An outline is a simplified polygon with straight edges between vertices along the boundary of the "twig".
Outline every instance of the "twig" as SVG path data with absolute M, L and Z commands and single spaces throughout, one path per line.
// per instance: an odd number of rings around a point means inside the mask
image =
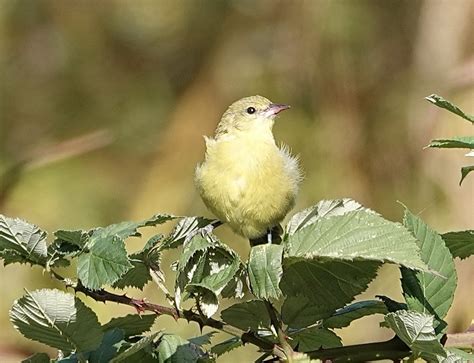
M 265 305 L 270 317 L 271 322 L 275 329 L 282 349 L 285 354 L 286 358 L 289 363 L 293 362 L 293 356 L 294 352 L 290 345 L 286 339 L 286 335 L 282 328 L 282 323 L 270 301 L 265 300 Z
M 150 311 L 160 315 L 167 315 L 178 319 L 182 318 L 197 323 L 201 326 L 207 326 L 221 331 L 241 339 L 244 344 L 249 343 L 258 347 L 263 351 L 271 354 L 281 360 L 291 361 L 295 352 L 288 343 L 279 318 L 272 304 L 266 300 L 266 306 L 272 322 L 276 329 L 281 347 L 261 337 L 256 333 L 251 331 L 245 332 L 216 319 L 208 318 L 190 310 L 184 310 L 180 311 L 175 308 L 160 305 L 129 297 L 125 295 L 118 295 L 103 289 L 97 290 L 92 290 L 85 287 L 79 282 L 74 284 L 50 269 L 51 275 L 73 289 L 101 302 L 114 302 L 133 307 L 139 312 Z M 410 349 L 396 337 L 388 341 L 356 345 L 334 348 L 317 350 L 304 353 L 313 359 L 331 360 L 333 362 L 344 362 L 367 361 L 387 359 L 394 360 L 401 359 L 410 355 Z
M 139 312 L 150 311 L 160 315 L 166 315 L 174 317 L 176 320 L 181 318 L 198 323 L 200 327 L 207 326 L 224 332 L 241 339 L 245 343 L 250 343 L 259 347 L 264 351 L 270 352 L 274 354 L 274 344 L 257 335 L 255 332 L 245 332 L 239 329 L 212 318 L 208 318 L 203 315 L 198 314 L 190 310 L 184 310 L 180 311 L 174 308 L 147 302 L 142 299 L 137 299 L 129 297 L 125 295 L 120 295 L 109 292 L 103 289 L 97 290 L 92 290 L 84 287 L 80 282 L 74 285 L 69 284 L 68 286 L 74 288 L 75 292 L 80 292 L 92 298 L 97 301 L 106 302 L 114 302 L 133 307 Z M 56 278 L 61 276 L 54 273 Z

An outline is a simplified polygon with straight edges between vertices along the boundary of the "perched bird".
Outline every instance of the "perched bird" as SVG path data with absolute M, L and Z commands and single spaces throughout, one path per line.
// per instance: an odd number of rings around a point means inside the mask
M 291 155 L 287 146 L 277 146 L 272 131 L 275 118 L 280 112 L 290 107 L 286 105 L 273 103 L 264 96 L 251 96 L 236 101 L 224 113 L 212 139 L 204 136 L 206 145 L 205 160 L 195 168 L 195 184 L 205 204 L 222 222 L 226 222 L 236 233 L 253 240 L 263 237 L 278 225 L 294 205 L 299 183 L 302 178 L 297 158 Z

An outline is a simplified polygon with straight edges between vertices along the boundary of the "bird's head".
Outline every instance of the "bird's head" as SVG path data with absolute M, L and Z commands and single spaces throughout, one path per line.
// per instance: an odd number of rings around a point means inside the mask
M 271 131 L 275 117 L 282 111 L 291 107 L 283 104 L 275 104 L 266 98 L 261 96 L 256 95 L 256 96 L 245 97 L 231 104 L 224 114 L 216 130 L 216 135 L 231 133 L 234 131 L 242 131 L 263 130 L 267 129 Z

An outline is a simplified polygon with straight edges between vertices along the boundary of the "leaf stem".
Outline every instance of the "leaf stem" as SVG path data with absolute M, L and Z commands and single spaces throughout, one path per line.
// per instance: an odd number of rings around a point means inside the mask
M 290 345 L 287 341 L 285 332 L 283 330 L 281 321 L 277 314 L 277 313 L 271 302 L 265 299 L 265 305 L 271 320 L 272 324 L 276 330 L 279 341 L 282 349 L 285 354 L 286 358 L 289 363 L 293 362 L 293 356 L 294 352 Z

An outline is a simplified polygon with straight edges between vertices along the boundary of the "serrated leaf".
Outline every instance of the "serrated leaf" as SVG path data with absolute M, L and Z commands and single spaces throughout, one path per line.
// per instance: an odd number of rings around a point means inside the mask
M 113 287 L 123 289 L 127 287 L 133 287 L 143 289 L 148 282 L 152 280 L 152 272 L 157 279 L 159 275 L 164 280 L 164 276 L 161 272 L 159 264 L 160 264 L 161 252 L 156 249 L 155 248 L 163 238 L 163 235 L 157 234 L 150 238 L 141 250 L 129 256 L 129 260 L 133 267 L 128 271 L 117 281 L 113 285 Z M 163 284 L 159 284 L 159 287 L 163 289 L 166 286 Z
M 454 137 L 447 139 L 437 139 L 431 140 L 430 144 L 425 147 L 429 148 L 461 148 L 474 149 L 474 137 L 470 136 L 462 136 L 458 137 Z
M 421 357 L 430 361 L 437 360 L 437 355 L 446 357 L 446 353 L 438 340 L 433 326 L 434 318 L 433 316 L 417 312 L 401 310 L 396 312 L 387 314 L 385 317 L 385 322 L 412 351 L 415 358 L 417 357 Z
M 333 315 L 328 318 L 323 320 L 323 326 L 327 328 L 341 328 L 346 327 L 350 325 L 352 321 L 359 319 L 363 317 L 375 314 L 384 314 L 388 313 L 387 308 L 383 302 L 375 300 L 369 300 L 365 301 L 360 301 L 347 306 L 343 308 L 337 310 Z
M 193 295 L 195 295 L 200 312 L 205 316 L 209 318 L 217 312 L 219 303 L 217 294 L 213 291 L 209 289 L 206 285 L 195 283 L 197 284 L 188 284 L 185 290 Z
M 457 277 L 453 259 L 441 236 L 431 229 L 419 218 L 406 209 L 404 217 L 404 224 L 417 240 L 421 253 L 422 260 L 428 265 L 431 270 L 438 272 L 441 276 L 419 271 L 417 272 L 405 268 L 401 268 L 403 293 L 409 309 L 423 313 L 428 313 L 434 315 L 438 320 L 438 324 L 445 317 L 452 303 L 457 283 Z
M 215 330 L 200 336 L 188 339 L 189 342 L 196 345 L 201 346 L 211 344 L 211 338 L 216 334 Z
M 50 359 L 47 353 L 36 353 L 31 356 L 21 361 L 21 363 L 50 363 Z
M 93 242 L 89 250 L 78 256 L 77 274 L 83 285 L 88 288 L 93 289 L 98 289 L 106 284 L 112 284 L 122 277 L 125 273 L 133 267 L 129 261 L 127 255 L 124 242 L 120 237 L 113 236 L 93 237 Z
M 293 349 L 297 347 L 299 352 L 307 352 L 321 349 L 322 348 L 324 349 L 340 347 L 342 346 L 341 338 L 336 335 L 333 331 L 320 327 L 312 327 L 300 330 L 296 332 L 288 334 L 292 340 L 289 340 L 291 345 Z
M 440 96 L 436 95 L 437 94 L 432 94 L 432 95 L 425 97 L 425 99 L 437 106 L 445 109 L 469 121 L 474 124 L 474 116 L 465 113 L 458 107 L 449 101 Z
M 419 250 L 414 237 L 400 224 L 388 221 L 371 211 L 361 210 L 321 219 L 318 223 L 316 223 L 301 229 L 289 236 L 285 244 L 287 256 L 292 257 L 312 258 L 323 257 L 334 259 L 349 260 L 360 259 L 395 263 L 413 269 L 428 271 L 428 267 L 424 264 L 419 255 Z
M 284 265 L 284 271 L 280 287 L 287 298 L 282 307 L 282 321 L 292 327 L 299 328 L 311 325 L 321 319 L 328 318 L 335 310 L 344 306 L 352 301 L 354 297 L 366 289 L 369 282 L 375 278 L 380 263 L 369 261 L 356 261 L 352 262 L 338 261 L 321 262 L 312 260 L 294 262 L 289 265 Z
M 407 304 L 398 302 L 386 296 L 380 295 L 376 295 L 376 297 L 380 299 L 384 304 L 389 312 L 395 312 L 399 310 L 407 310 L 408 308 Z
M 247 278 L 247 274 L 245 269 L 241 263 L 239 269 L 235 274 L 232 280 L 228 284 L 221 292 L 221 296 L 225 298 L 234 298 L 241 299 L 244 295 L 246 290 L 247 284 L 245 282 Z
M 183 271 L 187 265 L 189 261 L 194 254 L 199 251 L 203 252 L 207 250 L 208 248 L 216 246 L 217 244 L 216 240 L 214 239 L 212 235 L 208 236 L 204 236 L 199 234 L 192 238 L 186 243 L 184 243 L 183 248 L 183 252 L 182 252 L 178 261 L 178 271 Z
M 83 248 L 87 241 L 90 236 L 87 232 L 80 230 L 58 230 L 54 232 L 54 236 L 56 237 L 55 242 L 62 243 L 67 243 L 75 246 L 79 248 Z
M 27 293 L 15 302 L 10 312 L 10 319 L 17 330 L 21 332 L 26 338 L 40 342 L 64 351 L 70 351 L 85 352 L 93 350 L 100 345 L 103 335 L 100 324 L 94 312 L 73 295 L 54 289 L 43 289 Z
M 157 314 L 140 315 L 136 314 L 130 314 L 125 316 L 112 319 L 102 327 L 104 331 L 115 329 L 117 328 L 122 330 L 125 337 L 139 335 L 150 330 L 154 323 L 157 317 Z
M 267 309 L 264 302 L 259 300 L 246 301 L 248 302 L 234 304 L 221 312 L 221 317 L 227 324 L 232 325 L 245 331 L 250 330 L 257 331 L 261 329 L 269 329 L 271 324 Z
M 109 362 L 112 358 L 116 356 L 119 349 L 119 343 L 125 338 L 123 329 L 114 328 L 105 332 L 102 342 L 98 349 L 90 353 L 87 362 L 90 363 L 96 363 Z
M 456 348 L 450 347 L 445 349 L 447 354 L 447 357 L 441 360 L 440 363 L 450 363 L 469 362 L 474 362 L 474 354 Z
M 163 336 L 161 337 L 159 345 L 157 349 L 158 357 L 160 362 L 192 363 L 197 362 L 201 358 L 205 356 L 205 354 L 198 345 L 193 344 L 177 335 L 171 334 L 163 334 Z
M 206 227 L 212 224 L 216 220 L 213 220 L 201 217 L 185 217 L 180 220 L 175 227 L 168 237 L 165 238 L 160 245 L 160 250 L 169 249 L 178 247 L 183 244 L 185 240 L 189 239 L 195 235 L 201 230 Z
M 204 235 L 196 235 L 185 243 L 185 253 L 183 253 L 178 264 L 178 272 L 175 287 L 175 301 L 178 307 L 181 302 L 192 296 L 196 297 L 201 309 L 208 317 L 215 313 L 218 307 L 218 297 L 226 286 L 233 283 L 236 273 L 240 270 L 242 265 L 237 254 L 227 246 L 223 244 L 212 234 L 206 234 Z
M 449 232 L 441 235 L 446 245 L 450 251 L 453 257 L 457 257 L 461 259 L 467 258 L 474 254 L 474 230 L 467 230 L 464 231 Z
M 268 299 L 272 298 L 277 299 L 281 296 L 281 292 L 279 285 L 283 272 L 282 263 L 283 247 L 280 245 L 268 244 L 253 246 L 250 252 L 250 254 L 248 265 L 248 272 L 251 291 L 257 298 L 264 299 Z
M 179 217 L 167 214 L 157 214 L 147 219 L 139 222 L 127 221 L 114 224 L 105 227 L 101 227 L 94 229 L 93 234 L 104 238 L 107 236 L 117 236 L 123 239 L 130 237 L 140 237 L 141 233 L 137 229 L 148 226 L 155 226 L 173 220 Z
M 143 337 L 137 342 L 132 345 L 122 352 L 121 352 L 110 361 L 110 363 L 129 362 L 138 361 L 130 358 L 143 351 L 146 355 L 151 356 L 153 349 L 154 341 L 159 332 L 155 332 L 149 336 Z
M 293 234 L 300 229 L 308 226 L 317 222 L 322 218 L 344 214 L 352 211 L 363 210 L 367 210 L 357 202 L 348 198 L 343 199 L 329 200 L 323 200 L 315 205 L 295 214 L 289 221 L 286 227 L 286 236 Z
M 47 258 L 46 233 L 34 225 L 17 218 L 9 218 L 0 214 L 0 255 L 4 260 L 4 265 L 15 262 L 37 264 L 45 267 Z
M 123 289 L 127 287 L 133 287 L 143 289 L 146 284 L 152 279 L 150 274 L 149 267 L 140 259 L 141 255 L 133 254 L 129 258 L 132 268 L 125 273 L 122 277 L 113 284 L 113 287 L 116 288 Z
M 211 353 L 212 353 L 218 356 L 222 355 L 230 351 L 243 345 L 241 339 L 237 337 L 234 337 L 222 342 L 215 345 L 211 348 Z

